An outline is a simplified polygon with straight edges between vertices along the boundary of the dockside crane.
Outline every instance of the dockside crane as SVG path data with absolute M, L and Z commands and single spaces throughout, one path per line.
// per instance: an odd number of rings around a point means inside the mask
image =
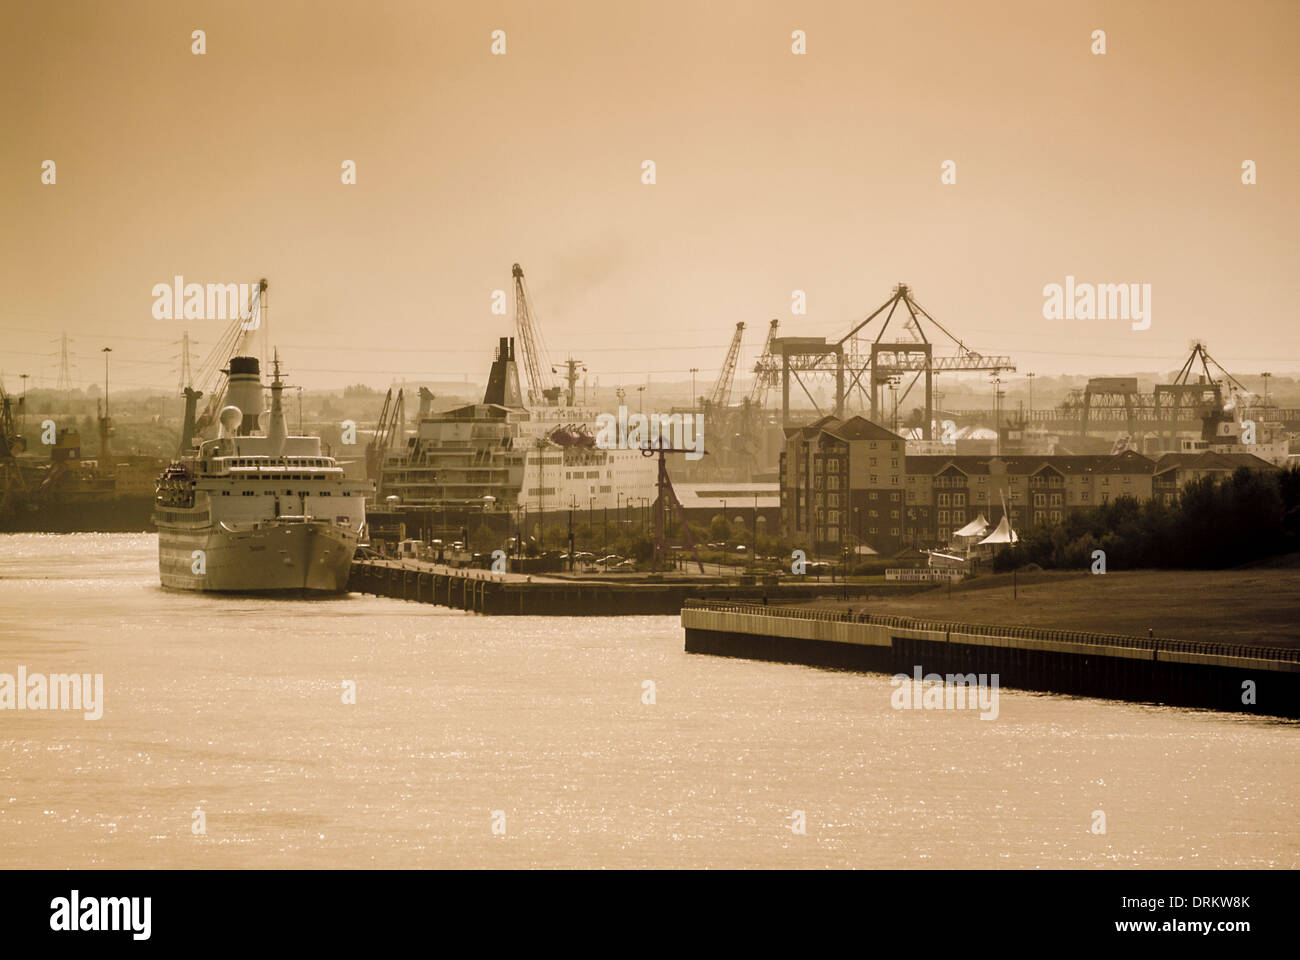
M 718 377 L 706 402 L 709 407 L 716 410 L 727 406 L 730 400 L 745 326 L 744 322 L 738 322 L 725 359 Z
M 394 440 L 404 429 L 399 425 L 404 424 L 404 392 L 400 387 L 395 397 L 390 387 L 386 395 L 375 431 L 366 448 L 366 461 L 367 477 L 375 482 L 375 503 L 381 502 L 383 477 L 383 467 L 386 455 Z
M 753 369 L 754 378 L 749 395 L 750 402 L 760 408 L 765 406 L 768 392 L 780 383 L 780 364 L 772 348 L 777 337 L 779 319 L 772 319 L 762 352 Z
M 1171 384 L 1158 384 L 1154 387 L 1153 406 L 1154 420 L 1159 424 L 1165 420 L 1164 410 L 1168 410 L 1168 424 L 1167 437 L 1171 439 L 1175 436 L 1181 408 L 1185 405 L 1195 410 L 1195 415 L 1203 417 L 1207 414 L 1222 415 L 1224 407 L 1223 387 L 1225 383 L 1235 387 L 1240 393 L 1248 393 L 1246 388 L 1209 354 L 1203 342 L 1195 339 L 1191 345 L 1191 352 Z M 1217 377 L 1211 372 L 1211 365 L 1222 375 Z M 1200 373 L 1194 374 L 1198 360 Z
M 268 281 L 263 277 L 256 284 L 240 317 L 232 321 L 202 363 L 194 379 L 198 381 L 199 388 L 190 387 L 183 391 L 186 398 L 186 420 L 181 433 L 184 438 L 199 437 L 214 424 L 224 403 L 230 358 L 247 354 L 254 333 L 260 330 L 265 333 L 266 326 Z M 198 400 L 204 395 L 208 396 L 208 401 L 198 418 L 191 419 Z M 187 447 L 179 452 L 187 453 Z
M 528 399 L 531 404 L 557 404 L 562 388 L 552 382 L 549 373 L 552 369 L 527 288 L 522 267 L 516 262 L 512 267 L 515 291 L 516 315 L 516 334 L 522 347 Z
M 17 432 L 14 422 L 11 398 L 0 383 L 0 516 L 9 511 L 26 492 L 26 484 L 21 467 L 16 458 L 16 454 L 21 453 L 26 449 L 25 440 Z M 21 397 L 17 403 L 22 403 Z
M 834 416 L 843 416 L 849 401 L 856 396 L 869 402 L 869 419 L 880 424 L 884 415 L 881 390 L 898 384 L 909 374 L 912 378 L 897 400 L 903 402 L 912 388 L 923 376 L 925 399 L 923 438 L 932 439 L 933 407 L 933 377 L 940 372 L 1013 372 L 1016 367 L 1009 356 L 982 354 L 974 351 L 917 303 L 907 284 L 896 284 L 890 298 L 836 342 L 822 337 L 780 337 L 772 343 L 772 352 L 781 358 L 782 424 L 790 426 L 790 384 L 801 386 L 819 417 L 823 412 L 800 374 L 834 377 Z M 955 348 L 955 355 L 936 356 L 935 345 L 946 340 Z M 896 313 L 899 317 L 898 334 L 885 338 Z M 866 328 L 878 318 L 884 318 L 872 339 Z

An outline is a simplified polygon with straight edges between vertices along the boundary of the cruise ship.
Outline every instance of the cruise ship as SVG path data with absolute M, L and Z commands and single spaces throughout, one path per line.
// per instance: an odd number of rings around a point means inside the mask
M 657 461 L 636 449 L 604 449 L 596 445 L 596 422 L 600 411 L 572 405 L 526 405 L 521 392 L 513 338 L 502 337 L 499 344 L 482 402 L 438 413 L 422 413 L 415 433 L 403 447 L 389 451 L 384 461 L 379 486 L 381 498 L 408 508 L 430 507 L 446 513 L 454 522 L 478 522 L 481 515 L 527 513 L 531 518 L 570 511 L 626 510 L 650 506 L 657 495 Z
M 323 454 L 320 437 L 289 436 L 281 398 L 284 385 L 276 358 L 269 413 L 263 430 L 263 387 L 258 358 L 238 355 L 230 360 L 225 408 L 219 414 L 220 433 L 169 465 L 156 482 L 155 520 L 158 531 L 160 580 L 164 587 L 208 592 L 326 594 L 346 591 L 352 560 L 365 526 L 365 498 L 372 490 L 372 482 L 347 479 L 334 458 Z

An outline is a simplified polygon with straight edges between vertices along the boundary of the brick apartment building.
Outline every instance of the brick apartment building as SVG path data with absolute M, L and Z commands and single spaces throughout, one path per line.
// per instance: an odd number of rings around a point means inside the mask
M 1085 509 L 1125 496 L 1143 501 L 1159 495 L 1169 504 L 1184 484 L 1205 475 L 1223 478 L 1242 465 L 1263 471 L 1277 468 L 1250 454 L 1166 454 L 1156 461 L 1132 451 L 1111 455 L 905 456 L 905 439 L 859 416 L 843 419 L 827 416 L 802 427 L 787 427 L 785 448 L 780 461 L 780 504 L 782 537 L 821 556 L 864 547 L 888 557 L 906 548 L 946 546 L 953 532 L 981 514 L 994 525 L 1001 519 L 1004 502 L 1014 528 L 1061 523 L 1070 511 Z
M 982 513 L 994 525 L 1002 518 L 1004 502 L 1014 529 L 1063 522 L 1067 512 L 1103 504 L 1122 495 L 1144 500 L 1152 497 L 1155 462 L 1131 450 L 1115 455 L 1085 456 L 1012 455 L 999 457 L 965 456 L 926 456 L 906 458 L 905 545 L 922 547 L 947 544 L 953 532 Z
M 1203 451 L 1196 453 L 1170 453 L 1162 455 L 1156 462 L 1156 468 L 1153 478 L 1153 495 L 1160 497 L 1166 505 L 1173 503 L 1178 492 L 1188 483 L 1210 475 L 1218 481 L 1230 476 L 1239 466 L 1263 472 L 1275 471 L 1280 468 L 1269 462 L 1252 454 Z
M 905 544 L 902 519 L 905 439 L 859 416 L 842 420 L 828 416 L 806 426 L 786 428 L 785 448 L 780 458 L 782 536 L 795 544 L 808 544 L 817 554 L 834 553 L 862 544 L 885 556 L 897 553 Z

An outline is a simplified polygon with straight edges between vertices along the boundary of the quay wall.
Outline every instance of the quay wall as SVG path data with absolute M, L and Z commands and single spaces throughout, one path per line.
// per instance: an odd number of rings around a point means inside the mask
M 508 574 L 494 575 L 481 570 L 461 570 L 414 561 L 358 560 L 353 563 L 349 583 L 350 591 L 438 605 L 487 615 L 615 616 L 638 615 L 677 615 L 689 599 L 753 600 L 761 605 L 765 597 L 785 603 L 822 597 L 864 598 L 870 593 L 896 595 L 928 588 L 930 584 L 891 584 L 887 586 L 806 581 L 776 585 L 680 582 L 675 580 L 628 582 L 565 579 Z
M 763 606 L 750 603 L 687 600 L 681 612 L 686 652 L 838 668 L 911 675 L 918 665 L 924 674 L 998 674 L 1000 686 L 1058 693 L 1300 718 L 1300 650 L 1020 627 L 999 627 L 861 613 Z M 1248 680 L 1253 686 L 1254 703 L 1243 702 Z

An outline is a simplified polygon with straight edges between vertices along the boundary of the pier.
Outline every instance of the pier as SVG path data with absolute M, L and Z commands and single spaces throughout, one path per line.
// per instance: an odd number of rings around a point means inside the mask
M 733 600 L 785 603 L 832 597 L 858 599 L 886 594 L 897 595 L 928 588 L 930 584 L 868 583 L 787 578 L 777 582 L 732 583 L 727 581 L 668 577 L 589 579 L 532 574 L 500 573 L 414 561 L 362 559 L 353 562 L 349 585 L 350 591 L 448 607 L 487 615 L 577 615 L 588 616 L 677 615 L 690 599 Z
M 680 613 L 686 652 L 896 674 L 912 675 L 918 665 L 925 674 L 998 674 L 1001 686 L 1057 693 L 1300 718 L 1300 650 L 1251 645 L 1116 635 L 1026 627 L 1003 627 L 865 613 L 689 599 Z

